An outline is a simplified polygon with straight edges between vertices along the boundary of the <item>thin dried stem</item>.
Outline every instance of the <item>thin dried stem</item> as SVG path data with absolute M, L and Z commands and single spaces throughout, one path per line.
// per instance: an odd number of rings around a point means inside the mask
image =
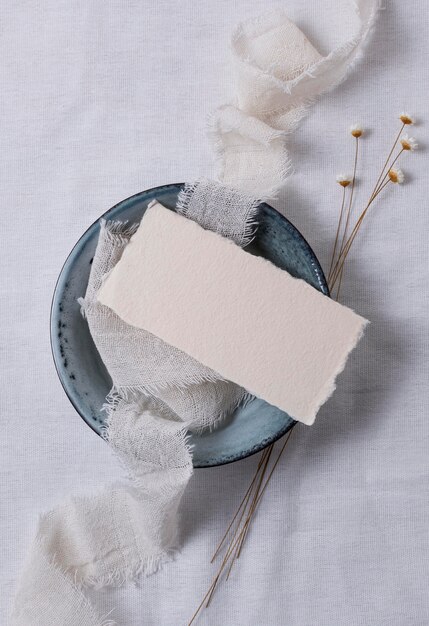
M 376 192 L 378 186 L 384 174 L 386 169 L 388 166 L 389 161 L 393 153 L 402 133 L 406 123 L 402 123 L 402 125 L 395 139 L 392 147 L 384 164 L 378 179 L 374 187 L 373 193 L 372 196 Z M 372 197 L 371 195 L 370 201 Z
M 228 550 L 228 558 L 234 550 L 234 556 L 232 559 L 228 570 L 226 579 L 228 580 L 232 566 L 238 553 L 243 540 L 243 531 L 246 527 L 250 514 L 249 512 L 242 528 L 241 526 L 242 520 L 246 511 L 248 503 L 249 503 L 251 494 L 256 481 L 252 480 L 251 487 L 247 500 L 246 505 L 243 509 L 242 513 L 238 522 L 234 533 L 231 539 Z M 258 485 L 260 484 L 263 478 L 272 450 L 274 444 L 273 444 L 266 448 L 258 465 L 258 470 L 255 475 L 254 479 L 258 476 L 260 468 L 262 467 L 262 475 L 258 481 Z M 259 487 L 257 487 L 256 492 L 259 493 Z M 236 542 L 237 533 L 240 531 Z M 250 510 L 251 512 L 252 505 L 251 503 Z M 254 499 L 255 496 L 253 496 L 252 504 Z
M 370 200 L 357 221 L 346 243 L 334 269 L 333 276 L 330 285 L 330 289 L 332 290 L 338 279 L 342 268 L 349 253 L 350 249 L 366 215 L 371 205 L 378 196 L 391 181 L 388 178 L 387 181 L 380 186 Z
M 226 566 L 230 560 L 235 561 L 238 546 L 243 542 L 255 511 L 268 485 L 282 455 L 291 435 L 293 428 L 291 428 L 287 435 L 285 440 L 265 482 L 259 479 L 257 492 L 252 501 L 252 506 L 242 526 L 240 523 L 241 528 L 239 533 L 236 531 L 219 568 L 211 583 L 209 588 L 194 614 L 188 624 L 188 626 L 192 625 L 200 612 L 204 605 L 208 607 L 210 603 L 221 576 Z M 275 444 L 271 444 L 264 452 L 259 462 L 257 472 L 253 478 L 251 485 L 255 485 L 255 479 L 261 469 L 265 475 L 269 462 L 269 458 L 271 455 Z M 247 495 L 253 488 L 249 487 L 242 501 L 246 499 Z M 230 562 L 228 573 L 230 572 L 232 566 Z M 232 522 L 229 528 L 232 526 Z
M 345 225 L 341 242 L 339 255 L 341 255 L 345 243 L 349 225 L 351 214 L 354 193 L 356 178 L 357 164 L 358 160 L 359 144 L 359 136 L 356 137 L 355 152 L 353 172 L 353 175 L 350 194 Z M 339 284 L 336 296 L 336 300 L 338 300 L 343 276 L 344 268 L 344 264 L 341 269 Z
M 381 189 L 389 175 L 389 171 L 391 170 L 400 157 L 404 151 L 403 147 L 398 153 L 394 159 L 390 164 L 387 171 L 380 182 L 376 190 L 377 194 Z
M 328 280 L 329 286 L 331 291 L 339 278 L 351 246 L 366 214 L 373 201 L 377 198 L 379 194 L 386 186 L 385 182 L 389 182 L 388 173 L 399 158 L 404 150 L 402 148 L 390 164 L 388 163 L 393 153 L 401 135 L 404 125 L 403 123 L 400 130 L 396 137 L 393 145 L 385 162 L 366 206 L 355 225 L 353 230 L 342 249 L 332 270 L 329 275 Z M 386 168 L 388 168 L 386 174 L 385 172 Z M 337 296 L 339 295 L 337 290 Z
M 389 183 L 393 182 L 389 179 L 385 181 L 380 187 L 377 193 L 377 196 Z
M 216 549 L 212 557 L 211 562 L 213 563 L 220 551 L 228 535 L 246 500 L 248 501 L 250 497 L 250 493 L 255 483 L 261 467 L 267 455 L 269 448 L 266 448 L 263 452 L 260 459 L 258 464 L 257 469 L 249 486 L 238 507 L 229 525 Z
M 241 535 L 241 533 L 237 539 L 237 534 L 239 530 L 250 499 L 252 489 L 261 467 L 262 467 L 265 460 L 269 454 L 269 449 L 265 449 L 259 462 L 257 470 L 250 486 L 247 491 L 243 501 L 245 503 L 241 513 L 229 545 L 217 575 L 213 581 L 208 596 L 206 607 L 210 606 L 209 605 L 216 587 L 223 570 L 237 545 Z
M 209 594 L 210 594 L 212 586 L 211 586 L 204 597 L 200 604 L 194 613 L 190 621 L 189 621 L 187 626 L 191 626 L 194 622 L 201 610 L 202 609 L 206 599 Z
M 231 565 L 230 570 L 235 559 L 239 557 L 252 520 L 257 507 L 265 491 L 283 452 L 289 440 L 292 433 L 292 428 L 290 430 L 271 470 L 263 486 L 262 485 L 262 481 L 254 496 L 251 510 L 241 531 L 242 538 L 239 544 L 237 552 Z M 268 468 L 269 458 L 267 458 L 266 466 L 264 468 L 264 475 L 267 468 Z M 274 449 L 274 443 L 270 448 Z
M 343 216 L 345 203 L 346 187 L 342 187 L 343 191 L 342 196 L 342 200 L 337 227 L 335 240 L 333 248 L 328 276 L 328 283 L 330 277 L 334 262 L 338 243 L 339 237 Z
M 255 509 L 256 505 L 256 501 L 259 494 L 264 477 L 269 463 L 272 452 L 274 448 L 274 444 L 269 446 L 269 452 L 267 455 L 266 460 L 262 469 L 260 478 L 257 485 L 252 501 L 247 519 L 250 521 Z M 244 541 L 247 534 L 248 524 L 246 524 L 246 528 L 238 545 L 236 558 L 239 558 Z
M 230 545 L 219 568 L 217 573 L 213 580 L 208 592 L 205 596 L 202 603 L 203 605 L 207 597 L 206 605 L 206 609 L 210 603 L 218 582 L 223 571 L 225 567 L 233 552 L 233 551 L 239 540 L 238 536 Z
M 254 509 L 256 498 L 259 493 L 261 484 L 267 468 L 274 445 L 273 443 L 267 448 L 268 452 L 265 458 L 262 469 L 261 475 L 256 488 L 253 494 L 252 501 L 249 511 L 241 529 L 239 523 L 235 534 L 240 530 L 234 553 L 229 566 L 226 578 L 228 580 L 235 561 L 240 555 L 242 546 L 246 536 L 249 523 Z
M 289 431 L 277 457 L 265 482 L 265 483 L 259 495 L 257 500 L 255 510 L 263 496 L 264 493 L 271 479 L 273 474 L 288 443 L 292 434 L 294 427 L 294 425 Z
M 338 286 L 336 294 L 335 299 L 337 302 L 339 299 L 342 282 L 344 271 L 345 264 L 343 263 L 341 267 L 340 273 L 339 276 Z
M 225 580 L 228 580 L 233 566 L 235 562 L 239 555 L 240 548 L 242 544 L 245 533 L 249 523 L 250 517 L 248 516 L 245 521 L 241 529 L 235 546 L 234 555 L 232 556 Z
M 359 137 L 356 137 L 355 154 L 353 171 L 353 175 L 349 200 L 345 225 L 342 240 L 341 239 L 340 253 L 342 251 L 347 233 L 349 225 L 351 214 L 354 192 L 356 180 L 357 164 L 358 160 L 359 144 Z

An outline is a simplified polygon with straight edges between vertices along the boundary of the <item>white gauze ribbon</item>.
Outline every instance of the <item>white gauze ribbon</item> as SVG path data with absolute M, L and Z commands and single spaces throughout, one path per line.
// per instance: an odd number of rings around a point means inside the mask
M 166 387 L 163 401 L 141 395 L 127 399 L 119 393 L 109 419 L 107 438 L 119 456 L 131 480 L 108 488 L 96 496 L 70 497 L 65 503 L 40 518 L 37 535 L 21 578 L 14 603 L 11 624 L 16 626 L 106 626 L 118 623 L 103 617 L 85 595 L 85 586 L 102 587 L 111 584 L 120 584 L 142 572 L 153 573 L 177 548 L 177 512 L 183 492 L 192 474 L 192 458 L 186 443 L 186 428 L 192 425 L 192 420 L 180 419 L 177 400 L 170 397 Z M 284 13 L 278 12 L 241 24 L 234 33 L 232 45 L 236 79 L 236 97 L 233 103 L 215 111 L 212 129 L 220 159 L 220 185 L 205 180 L 185 187 L 177 209 L 189 217 L 207 218 L 207 227 L 231 237 L 231 230 L 242 233 L 239 244 L 244 245 L 255 227 L 255 213 L 258 201 L 275 193 L 283 183 L 290 169 L 285 143 L 287 133 L 294 129 L 315 97 L 339 83 L 360 54 L 375 17 L 378 4 L 377 0 L 361 0 L 353 4 L 359 19 L 357 29 L 352 38 L 323 58 Z M 237 402 L 242 392 L 237 387 L 230 402 Z M 205 384 L 218 385 L 208 372 Z M 218 399 L 221 403 L 225 396 L 222 390 Z M 173 379 L 174 370 L 168 370 Z
M 349 18 L 356 21 L 356 30 L 351 38 L 334 49 L 326 56 L 321 56 L 298 27 L 280 10 L 262 16 L 240 24 L 233 33 L 232 42 L 233 64 L 235 75 L 235 96 L 232 103 L 220 107 L 212 117 L 212 134 L 219 158 L 220 178 L 224 183 L 240 189 L 259 198 L 269 198 L 281 187 L 290 172 L 291 165 L 286 146 L 287 134 L 294 130 L 310 106 L 319 95 L 335 87 L 342 81 L 361 55 L 380 5 L 379 0 L 358 0 L 350 3 L 356 13 Z

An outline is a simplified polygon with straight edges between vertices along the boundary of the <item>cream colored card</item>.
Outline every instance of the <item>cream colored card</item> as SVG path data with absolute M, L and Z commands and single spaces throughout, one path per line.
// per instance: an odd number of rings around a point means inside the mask
M 335 302 L 301 280 L 294 278 L 265 259 L 251 255 L 230 241 L 155 203 L 147 210 L 137 231 L 126 248 L 120 261 L 106 279 L 98 295 L 99 301 L 112 309 L 129 324 L 145 329 L 187 353 L 225 378 L 242 386 L 253 394 L 282 409 L 294 418 L 307 424 L 312 424 L 319 408 L 335 390 L 335 378 L 344 367 L 348 355 L 362 334 L 366 320 L 347 308 Z

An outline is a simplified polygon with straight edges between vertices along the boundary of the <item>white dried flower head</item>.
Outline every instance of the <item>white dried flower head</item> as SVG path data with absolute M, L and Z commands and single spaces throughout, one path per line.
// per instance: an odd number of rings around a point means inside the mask
M 403 111 L 399 117 L 403 124 L 408 125 L 414 124 L 415 122 L 414 118 L 410 115 L 408 113 L 404 113 Z
M 401 137 L 400 142 L 404 150 L 409 150 L 413 151 L 417 149 L 418 148 L 418 144 L 415 138 L 408 136 L 408 134 L 405 134 Z
M 348 175 L 342 174 L 336 176 L 336 180 L 342 187 L 346 187 L 351 183 L 352 179 L 352 177 Z
M 350 131 L 353 137 L 358 138 L 362 136 L 363 132 L 364 132 L 362 128 L 359 124 L 355 124 L 350 127 Z
M 389 178 L 391 182 L 401 184 L 404 182 L 404 178 L 405 178 L 403 173 L 402 170 L 398 169 L 390 169 L 388 173 Z

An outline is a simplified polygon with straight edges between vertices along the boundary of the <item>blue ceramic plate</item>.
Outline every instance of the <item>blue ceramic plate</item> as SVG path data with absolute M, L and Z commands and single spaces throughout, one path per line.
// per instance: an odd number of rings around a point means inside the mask
M 86 322 L 81 315 L 77 299 L 85 294 L 92 260 L 95 251 L 99 233 L 99 224 L 97 220 L 84 234 L 76 244 L 66 261 L 59 276 L 53 298 L 51 313 L 51 340 L 53 356 L 58 375 L 66 393 L 76 410 L 90 427 L 99 434 L 105 418 L 101 408 L 111 387 L 111 381 L 94 345 Z M 261 450 L 284 435 L 296 423 L 286 413 L 256 398 L 245 407 L 239 409 L 216 431 L 198 436 L 192 435 L 194 450 L 193 462 L 195 467 L 209 467 L 224 464 L 244 458 Z M 247 251 L 265 257 L 294 276 L 302 278 L 323 293 L 328 294 L 328 290 L 323 272 L 311 248 L 294 226 L 269 205 L 261 203 L 257 236 Z M 175 184 L 150 189 L 123 201 L 106 212 L 103 217 L 107 219 L 139 221 L 150 201 L 156 198 L 169 208 L 174 208 L 181 185 Z

